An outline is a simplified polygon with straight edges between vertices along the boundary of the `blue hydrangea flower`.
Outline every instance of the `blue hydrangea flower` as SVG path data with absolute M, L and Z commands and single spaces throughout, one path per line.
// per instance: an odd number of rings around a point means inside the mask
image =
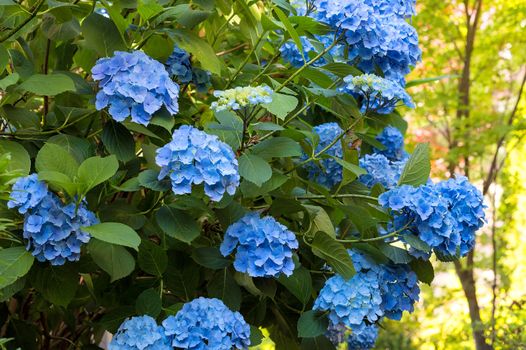
M 460 246 L 460 255 L 464 256 L 473 249 L 475 242 L 475 232 L 484 225 L 485 215 L 484 210 L 485 206 L 482 194 L 476 187 L 472 185 L 466 177 L 458 175 L 455 179 L 451 179 L 437 183 L 436 186 L 442 196 L 448 199 L 450 203 L 450 212 L 456 220 L 458 224 L 457 228 L 460 230 L 461 241 Z
M 376 138 L 385 148 L 384 150 L 381 150 L 374 148 L 374 152 L 386 156 L 389 160 L 394 161 L 398 161 L 407 159 L 409 155 L 404 149 L 404 137 L 399 129 L 395 127 L 391 126 L 387 126 Z
M 374 270 L 370 270 L 366 272 L 357 272 L 352 278 L 347 281 L 339 275 L 335 275 L 326 281 L 313 305 L 313 310 L 329 311 L 329 318 L 330 322 L 336 325 L 341 324 L 351 328 L 359 325 L 366 320 L 373 323 L 380 319 L 384 315 L 381 307 L 382 301 L 378 273 Z
M 389 17 L 393 15 L 398 16 L 401 18 L 407 18 L 412 16 L 416 14 L 416 0 L 367 0 L 367 3 L 374 8 L 376 12 L 383 16 Z
M 366 170 L 367 174 L 359 176 L 359 181 L 368 187 L 371 188 L 378 183 L 382 184 L 387 189 L 395 187 L 398 182 L 406 163 L 407 159 L 400 161 L 390 161 L 387 157 L 382 154 L 369 154 L 359 159 L 360 167 Z
M 332 158 L 324 158 L 319 161 L 319 165 L 311 161 L 303 166 L 308 171 L 308 177 L 313 181 L 330 188 L 342 181 L 343 175 L 343 170 L 341 165 Z M 344 132 L 337 123 L 330 122 L 316 126 L 313 130 L 319 137 L 319 142 L 315 149 L 315 153 L 319 152 L 330 144 Z M 333 157 L 342 158 L 343 156 L 343 148 L 341 142 L 337 142 L 327 150 L 326 154 Z M 304 153 L 301 158 L 302 162 L 306 160 L 310 157 Z
M 188 125 L 183 125 L 173 133 L 172 141 L 164 146 L 157 150 L 156 162 L 161 168 L 159 180 L 169 176 L 171 180 L 173 194 L 191 194 L 192 186 L 204 183 L 205 194 L 213 201 L 220 201 L 226 192 L 233 196 L 239 184 L 238 162 L 230 146 L 219 140 L 217 136 L 208 134 Z
M 170 316 L 162 322 L 166 334 L 169 338 L 173 347 L 181 349 L 200 350 L 218 350 L 247 349 L 250 344 L 250 327 L 245 321 L 239 312 L 234 312 L 228 309 L 221 300 L 212 298 L 212 299 L 200 297 L 184 305 L 180 311 L 174 316 Z
M 376 342 L 378 335 L 378 330 L 377 326 L 373 325 L 368 325 L 363 323 L 353 328 L 352 332 L 349 336 L 347 340 L 348 346 L 348 350 L 368 350 L 373 348 Z
M 109 350 L 170 350 L 172 348 L 168 339 L 165 335 L 163 327 L 158 325 L 152 317 L 146 315 L 144 316 L 133 317 L 124 321 L 120 326 L 109 345 Z
M 192 82 L 192 67 L 190 59 L 190 54 L 186 51 L 176 46 L 175 46 L 172 53 L 168 58 L 166 62 L 167 70 L 170 75 L 171 76 L 175 77 L 176 81 L 182 84 Z
M 228 227 L 223 241 L 220 247 L 221 253 L 225 256 L 229 255 L 237 248 L 234 265 L 235 269 L 240 272 L 246 273 L 253 277 L 277 277 L 282 274 L 288 276 L 292 275 L 295 266 L 292 258 L 293 250 L 298 248 L 298 242 L 294 233 L 278 222 L 272 217 L 268 216 L 261 218 L 258 213 L 249 213 L 237 222 Z
M 345 85 L 340 90 L 361 98 L 361 112 L 366 113 L 370 111 L 374 111 L 380 114 L 390 114 L 401 102 L 409 107 L 414 107 L 411 97 L 407 93 L 404 88 L 400 86 L 397 82 L 377 76 L 373 74 L 363 74 L 365 75 L 355 76 L 350 75 L 344 78 Z
M 330 322 L 329 323 L 326 333 L 325 331 L 325 336 L 330 340 L 333 345 L 337 347 L 337 346 L 345 341 L 345 338 L 347 334 L 350 330 L 351 329 L 342 324 L 338 324 L 336 325 Z
M 11 200 L 7 203 L 10 208 L 18 207 L 18 211 L 24 215 L 23 237 L 27 240 L 26 249 L 41 262 L 50 261 L 52 265 L 61 265 L 68 261 L 76 261 L 80 259 L 81 246 L 89 241 L 90 235 L 80 228 L 98 223 L 95 214 L 87 209 L 83 201 L 77 209 L 74 203 L 64 205 L 56 195 L 49 191 L 46 184 L 38 180 L 37 173 L 32 175 L 18 179 L 14 185 L 11 194 Z
M 231 110 L 240 110 L 248 107 L 252 107 L 258 105 L 271 103 L 272 101 L 273 90 L 269 87 L 265 85 L 254 87 L 249 86 L 243 87 L 238 87 L 224 91 L 218 90 L 214 91 L 214 96 L 219 99 L 211 104 L 211 109 L 218 112 L 224 110 L 230 109 Z
M 195 85 L 197 91 L 202 93 L 207 92 L 211 85 L 211 73 L 208 71 L 201 69 L 197 68 L 193 68 L 192 75 L 192 81 Z
M 281 56 L 285 61 L 290 63 L 294 67 L 301 67 L 308 61 L 322 50 L 328 48 L 332 43 L 333 39 L 333 35 L 316 36 L 318 43 L 318 47 L 315 47 L 308 38 L 304 36 L 300 37 L 303 49 L 303 57 L 301 54 L 299 49 L 293 40 L 288 41 L 280 47 Z M 328 52 L 328 55 L 335 61 L 343 61 L 343 45 L 337 45 Z M 328 63 L 323 57 L 313 63 L 313 66 L 320 66 Z
M 482 195 L 466 178 L 460 177 L 436 185 L 430 184 L 421 186 L 417 188 L 405 185 L 390 190 L 379 196 L 379 204 L 393 211 L 394 220 L 392 225 L 394 229 L 400 229 L 409 224 L 409 229 L 403 234 L 415 234 L 438 254 L 442 256 L 451 256 L 455 257 L 464 256 L 472 249 L 475 241 L 475 232 L 484 224 L 484 207 Z
M 381 265 L 382 272 L 381 276 L 382 284 L 382 307 L 386 317 L 395 320 L 400 320 L 402 316 L 403 311 L 414 312 L 414 303 L 419 300 L 420 289 L 418 283 L 418 279 L 416 273 L 410 269 L 407 265 L 395 264 L 389 264 L 387 265 Z
M 38 180 L 38 174 L 33 174 L 28 176 L 19 178 L 12 186 L 12 191 L 10 195 L 10 199 L 6 205 L 11 209 L 17 207 L 20 214 L 24 214 L 29 210 L 34 208 L 39 205 L 42 200 L 47 196 L 48 192 L 47 186 L 42 182 Z
M 141 51 L 126 52 L 116 51 L 114 56 L 110 58 L 100 58 L 92 69 L 92 76 L 95 81 L 99 81 L 100 90 L 96 96 L 96 110 L 102 110 L 109 105 L 109 113 L 115 121 L 123 121 L 131 115 L 131 121 L 147 126 L 153 114 L 165 106 L 169 113 L 173 115 L 178 112 L 178 106 L 179 86 L 171 80 L 163 64 L 149 57 Z

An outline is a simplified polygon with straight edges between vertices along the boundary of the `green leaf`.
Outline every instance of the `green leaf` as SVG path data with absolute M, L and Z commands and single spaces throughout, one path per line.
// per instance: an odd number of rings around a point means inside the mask
M 88 245 L 88 249 L 95 263 L 103 270 L 109 274 L 111 278 L 111 282 L 128 276 L 135 268 L 135 261 L 133 257 L 124 247 L 103 242 L 96 239 L 91 239 Z
M 164 10 L 163 6 L 161 6 L 157 0 L 138 0 L 137 3 L 137 10 L 141 17 L 143 19 L 146 21 L 152 17 L 158 14 Z
M 426 84 L 430 82 L 433 82 L 445 79 L 457 79 L 461 76 L 459 75 L 454 74 L 452 75 L 445 75 L 420 79 L 412 80 L 406 83 L 406 88 L 409 88 L 415 86 Z
M 411 234 L 404 234 L 403 237 L 403 241 L 408 244 L 412 247 L 418 250 L 429 252 L 431 251 L 431 247 L 425 242 L 421 240 L 418 236 Z
M 259 143 L 252 148 L 253 153 L 261 157 L 267 159 L 282 157 L 298 157 L 302 155 L 302 150 L 300 144 L 290 138 L 286 137 L 274 137 L 265 140 Z
M 277 281 L 280 283 L 300 301 L 303 305 L 307 304 L 312 296 L 312 279 L 310 274 L 308 270 L 304 267 L 300 267 L 295 269 L 292 275 L 287 277 L 282 274 Z
M 274 11 L 283 25 L 285 26 L 287 35 L 290 35 L 296 45 L 304 60 L 309 59 L 305 57 L 304 56 L 304 52 L 301 40 L 295 28 L 293 27 L 288 18 L 282 10 L 276 7 L 275 6 Z
M 264 336 L 261 330 L 258 328 L 254 326 L 250 325 L 250 346 L 253 347 L 254 347 L 262 343 Z
M 342 78 L 350 75 L 355 76 L 363 74 L 360 70 L 355 67 L 345 63 L 341 63 L 335 62 L 336 63 L 331 63 L 327 64 L 321 68 L 330 72 Z
M 67 307 L 74 297 L 78 288 L 80 276 L 73 266 L 67 264 L 62 266 L 47 266 L 44 268 L 38 268 L 31 276 L 31 282 L 37 291 L 41 293 L 43 297 L 52 303 L 60 306 Z
M 31 162 L 30 157 L 27 151 L 20 143 L 12 141 L 6 140 L 0 140 L 0 151 L 3 153 L 9 153 L 11 158 L 11 159 L 7 168 L 10 171 L 17 172 L 21 175 L 25 175 L 29 174 L 31 166 Z
M 231 261 L 222 255 L 217 247 L 201 247 L 195 249 L 192 254 L 193 260 L 200 265 L 210 269 L 222 269 L 227 267 L 231 265 Z
M 82 21 L 81 29 L 84 36 L 87 47 L 97 52 L 99 56 L 104 57 L 112 56 L 114 52 L 119 50 L 126 51 L 127 47 L 122 38 L 117 27 L 112 20 L 96 13 L 92 13 Z
M 0 74 L 4 72 L 5 69 L 9 62 L 10 58 L 8 51 L 4 45 L 0 45 Z M 0 88 L 2 88 L 1 85 Z
M 340 158 L 336 157 L 332 157 L 333 159 L 345 169 L 349 171 L 355 175 L 358 176 L 367 174 L 367 171 L 357 165 L 351 163 Z
M 322 232 L 332 237 L 336 237 L 335 229 L 329 216 L 326 211 L 322 208 L 318 206 L 308 205 L 303 205 L 309 213 L 311 218 L 311 225 L 309 231 L 305 234 L 312 237 L 318 232 Z
M 242 297 L 241 289 L 228 269 L 224 269 L 216 272 L 210 281 L 207 287 L 208 296 L 217 298 L 221 300 L 231 309 L 236 311 L 240 309 Z
M 5 287 L 15 282 L 19 278 L 27 274 L 33 264 L 34 258 L 23 246 L 16 246 L 18 247 L 5 248 L 0 250 L 0 289 Z
M 147 169 L 139 174 L 138 179 L 140 185 L 147 188 L 151 189 L 155 191 L 166 191 L 170 189 L 170 182 L 166 179 L 159 181 L 158 178 L 159 172 L 151 169 Z
M 158 245 L 148 240 L 143 240 L 139 246 L 138 259 L 138 264 L 141 269 L 145 272 L 155 276 L 161 276 L 166 270 L 168 264 L 168 260 L 166 252 Z
M 298 336 L 302 338 L 311 338 L 319 336 L 325 333 L 329 324 L 328 320 L 325 315 L 318 315 L 316 311 L 311 310 L 302 314 L 299 319 L 297 324 Z
M 314 254 L 323 259 L 331 266 L 332 266 L 337 273 L 347 280 L 351 278 L 355 274 L 355 270 L 349 254 L 343 245 L 330 236 L 322 232 L 318 232 L 315 236 L 312 245 L 312 250 Z
M 38 175 L 39 180 L 44 181 L 53 186 L 63 190 L 72 197 L 78 192 L 78 187 L 76 183 L 75 183 L 66 175 L 57 171 L 48 171 L 44 170 L 39 172 Z
M 161 313 L 162 308 L 162 304 L 159 292 L 152 288 L 150 288 L 143 291 L 137 298 L 135 306 L 136 310 L 139 315 L 148 315 L 155 318 Z
M 272 96 L 272 102 L 263 105 L 263 107 L 280 119 L 283 120 L 287 117 L 288 114 L 296 108 L 298 104 L 298 100 L 296 97 L 284 94 L 278 93 L 274 93 Z
M 111 153 L 116 155 L 117 159 L 126 162 L 134 158 L 135 156 L 135 141 L 129 130 L 121 124 L 113 121 L 110 121 L 105 124 L 101 137 L 105 147 Z
M 78 168 L 78 178 L 84 193 L 86 193 L 93 188 L 114 176 L 120 166 L 115 155 L 103 158 L 97 156 L 86 159 Z
M 212 47 L 205 41 L 196 35 L 189 31 L 179 29 L 168 32 L 169 33 L 178 46 L 192 54 L 201 64 L 202 68 L 218 75 L 221 73 L 221 63 L 217 57 Z
M 137 250 L 141 241 L 139 235 L 130 227 L 122 223 L 110 222 L 105 222 L 86 227 L 83 227 L 83 231 L 85 231 L 97 239 L 101 241 L 107 242 L 112 244 L 130 247 Z
M 8 87 L 13 85 L 17 83 L 20 78 L 19 74 L 15 72 L 12 72 L 14 73 L 8 75 L 0 80 L 0 90 L 6 90 Z
M 239 172 L 242 177 L 251 182 L 259 186 L 271 178 L 272 174 L 272 170 L 270 166 L 267 161 L 260 157 L 256 155 L 250 154 L 243 154 L 239 159 Z
M 186 27 L 191 28 L 204 21 L 211 15 L 211 12 L 192 8 L 192 5 L 188 4 L 180 4 L 173 7 L 167 9 L 154 20 L 157 25 L 163 21 L 170 20 L 174 21 Z
M 415 259 L 409 263 L 410 267 L 415 272 L 418 277 L 418 280 L 427 284 L 430 285 L 434 278 L 434 271 L 433 266 L 429 260 Z
M 415 186 L 419 186 L 424 184 L 428 181 L 430 173 L 431 168 L 430 163 L 430 157 L 429 155 L 430 151 L 428 143 L 422 143 L 418 144 L 405 166 L 399 180 L 399 185 L 403 185 L 405 184 Z
M 189 244 L 200 235 L 200 228 L 195 219 L 190 216 L 186 212 L 166 206 L 162 206 L 156 214 L 156 220 L 162 230 L 168 235 L 181 241 Z
M 52 137 L 47 140 L 47 143 L 55 144 L 61 147 L 75 158 L 78 164 L 82 163 L 85 159 L 93 155 L 94 151 L 90 142 L 85 139 L 78 137 L 70 135 L 64 134 L 60 134 Z
M 52 143 L 46 143 L 40 150 L 37 155 L 35 165 L 37 171 L 52 171 L 64 174 L 72 180 L 76 177 L 79 165 L 76 159 L 62 147 Z
M 406 264 L 412 261 L 413 259 L 407 252 L 406 250 L 399 247 L 388 245 L 390 244 L 383 244 L 378 247 L 380 251 L 392 261 L 396 264 Z
M 50 75 L 40 74 L 36 74 L 31 76 L 21 84 L 18 88 L 25 91 L 44 96 L 54 96 L 67 91 L 76 91 L 75 81 L 68 75 L 61 73 L 48 74 Z

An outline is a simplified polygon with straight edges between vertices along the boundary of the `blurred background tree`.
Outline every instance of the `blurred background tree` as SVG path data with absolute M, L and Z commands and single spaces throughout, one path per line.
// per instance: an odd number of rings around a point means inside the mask
M 488 2 L 481 0 L 446 1 L 420 0 L 418 15 L 413 21 L 419 33 L 424 62 L 411 74 L 414 80 L 436 77 L 440 79 L 409 89 L 416 101 L 421 101 L 412 115 L 410 135 L 418 142 L 428 141 L 433 144 L 435 162 L 433 172 L 434 178 L 446 178 L 458 173 L 467 175 L 480 186 L 486 197 L 488 225 L 481 232 L 476 249 L 466 258 L 452 266 L 436 262 L 436 278 L 432 287 L 424 288 L 423 305 L 415 314 L 406 316 L 403 329 L 396 330 L 392 324 L 386 324 L 386 329 L 377 349 L 478 349 L 526 349 L 526 257 L 526 243 L 521 238 L 525 220 L 526 149 L 523 142 L 526 105 L 524 86 L 526 81 L 526 2 L 522 0 L 499 0 Z M 393 331 L 401 336 L 408 344 L 392 335 Z

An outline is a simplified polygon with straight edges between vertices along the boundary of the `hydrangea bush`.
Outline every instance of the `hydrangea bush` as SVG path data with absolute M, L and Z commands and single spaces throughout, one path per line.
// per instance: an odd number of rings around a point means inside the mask
M 410 23 L 416 7 L 412 0 L 282 1 L 277 2 L 217 1 L 77 1 L 73 3 L 36 0 L 26 7 L 26 2 L 2 2 L 0 10 L 6 19 L 0 39 L 1 128 L 0 139 L 1 220 L 0 225 L 0 337 L 9 349 L 89 349 L 99 347 L 115 350 L 198 349 L 257 349 L 265 332 L 278 349 L 372 349 L 385 319 L 399 320 L 419 306 L 420 284 L 433 282 L 433 259 L 449 261 L 462 258 L 474 247 L 477 232 L 484 224 L 483 196 L 467 178 L 430 179 L 430 151 L 427 143 L 405 147 L 404 138 L 408 125 L 402 116 L 405 109 L 415 106 L 406 87 L 406 75 L 421 60 L 417 34 Z

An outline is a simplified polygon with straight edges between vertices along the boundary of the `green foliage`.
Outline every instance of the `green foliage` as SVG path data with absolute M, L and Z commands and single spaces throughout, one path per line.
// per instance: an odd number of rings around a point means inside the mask
M 391 217 L 376 203 L 384 188 L 366 189 L 357 179 L 366 172 L 358 164 L 357 145 L 375 146 L 374 136 L 387 124 L 407 126 L 398 113 L 387 116 L 362 115 L 355 99 L 334 90 L 344 76 L 362 74 L 354 65 L 330 62 L 322 66 L 290 67 L 280 60 L 279 43 L 291 39 L 301 47 L 300 36 L 324 34 L 328 29 L 310 18 L 291 16 L 288 2 L 211 1 L 207 0 L 170 2 L 149 0 L 81 1 L 24 1 L 0 1 L 0 86 L 2 98 L 0 102 L 0 214 L 0 293 L 2 321 L 0 347 L 31 349 L 92 348 L 106 331 L 113 332 L 126 317 L 147 314 L 160 320 L 177 312 L 184 303 L 200 296 L 220 298 L 231 310 L 239 310 L 251 326 L 254 346 L 262 340 L 260 328 L 266 328 L 278 349 L 333 349 L 324 335 L 328 323 L 327 316 L 309 311 L 324 281 L 336 272 L 348 280 L 356 273 L 347 250 L 358 247 L 381 262 L 411 263 L 420 280 L 429 283 L 433 276 L 433 267 L 416 261 L 401 247 L 382 242 L 378 231 Z M 164 109 L 156 113 L 149 125 L 114 121 L 107 110 L 99 111 L 93 106 L 98 87 L 90 72 L 96 61 L 117 51 L 141 50 L 164 64 L 175 45 L 190 52 L 192 65 L 210 72 L 213 89 L 203 93 L 190 84 L 180 84 L 179 113 L 172 117 Z M 5 207 L 14 178 L 35 172 L 64 203 L 85 204 L 101 222 L 81 229 L 92 237 L 82 248 L 80 261 L 58 266 L 36 261 L 25 247 L 27 241 L 23 236 L 24 217 Z M 239 163 L 241 182 L 236 194 L 211 202 L 198 184 L 189 195 L 173 195 L 170 179 L 159 179 L 160 167 L 155 163 L 156 151 L 170 141 L 174 130 L 189 123 L 231 145 Z M 253 278 L 234 269 L 232 256 L 224 257 L 219 250 L 226 229 L 250 210 L 272 216 L 296 234 L 300 246 L 294 255 L 294 274 L 273 279 Z M 320 141 L 311 126 L 335 120 L 347 131 L 341 142 L 345 153 L 334 160 L 343 167 L 343 181 L 331 190 L 308 180 L 302 162 L 318 163 L 330 156 L 313 150 Z M 209 108 L 214 99 L 212 91 L 242 86 L 266 85 L 274 89 L 273 102 L 254 109 L 248 117 L 228 111 L 214 112 Z M 399 183 L 420 185 L 430 177 L 429 147 L 425 143 L 416 148 Z

